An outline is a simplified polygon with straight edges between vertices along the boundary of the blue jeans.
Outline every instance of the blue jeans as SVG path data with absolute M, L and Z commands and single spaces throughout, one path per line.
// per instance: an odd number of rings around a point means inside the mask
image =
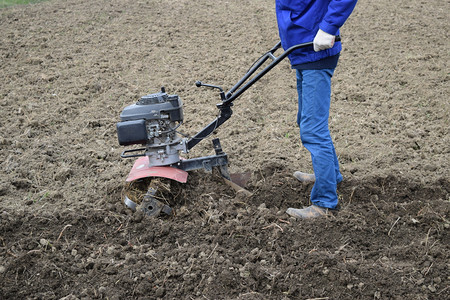
M 338 184 L 343 178 L 340 172 L 338 159 L 336 155 L 334 146 L 329 132 L 328 123 L 330 105 L 331 87 L 331 79 L 335 69 L 322 69 L 320 70 L 297 70 L 298 111 L 297 122 L 300 128 L 300 135 L 303 146 L 311 153 L 312 163 L 316 179 L 311 192 L 311 202 L 318 206 L 334 209 L 337 206 L 338 200 L 336 189 Z

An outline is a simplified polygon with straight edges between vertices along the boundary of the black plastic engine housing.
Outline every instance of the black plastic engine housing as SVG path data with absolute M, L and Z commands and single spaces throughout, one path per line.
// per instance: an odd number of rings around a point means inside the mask
M 121 145 L 144 144 L 148 141 L 147 128 L 147 122 L 154 120 L 160 120 L 172 122 L 182 122 L 183 120 L 182 102 L 177 95 L 167 95 L 163 88 L 161 92 L 144 96 L 136 103 L 125 107 L 120 116 L 121 122 L 117 123 L 117 131 L 119 143 Z

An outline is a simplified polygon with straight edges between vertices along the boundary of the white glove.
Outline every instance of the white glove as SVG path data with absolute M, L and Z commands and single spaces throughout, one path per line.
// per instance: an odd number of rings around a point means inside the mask
M 313 41 L 313 43 L 314 51 L 318 52 L 319 51 L 331 48 L 334 46 L 335 38 L 335 36 L 327 33 L 319 29 Z

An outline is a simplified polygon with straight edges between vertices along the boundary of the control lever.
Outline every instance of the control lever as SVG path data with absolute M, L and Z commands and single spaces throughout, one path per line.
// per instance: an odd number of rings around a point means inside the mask
M 216 88 L 220 90 L 220 96 L 222 101 L 225 101 L 226 99 L 225 94 L 222 88 L 218 86 L 207 84 L 205 84 L 200 81 L 196 81 L 195 84 L 198 87 L 205 86 L 207 87 Z

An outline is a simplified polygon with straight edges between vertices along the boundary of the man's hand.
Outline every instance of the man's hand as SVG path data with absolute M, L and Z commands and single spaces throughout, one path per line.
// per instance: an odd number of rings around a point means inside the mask
M 334 46 L 335 38 L 335 36 L 327 33 L 319 29 L 319 30 L 316 35 L 313 42 L 314 51 L 318 52 L 319 51 L 331 48 Z

